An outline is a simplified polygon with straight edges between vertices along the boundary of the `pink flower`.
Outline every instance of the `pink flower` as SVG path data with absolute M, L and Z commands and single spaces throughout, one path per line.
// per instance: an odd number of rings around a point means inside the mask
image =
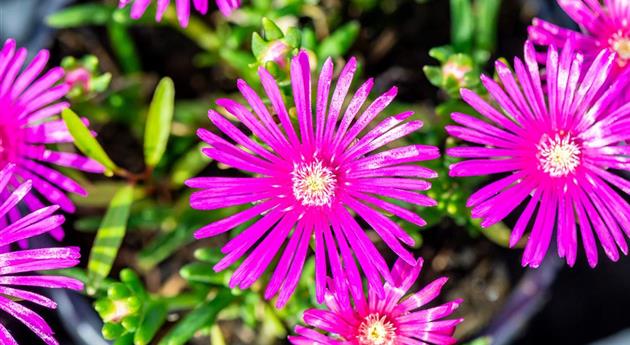
M 386 212 L 420 226 L 427 224 L 417 214 L 393 202 L 397 200 L 420 206 L 435 206 L 435 201 L 419 193 L 430 188 L 430 183 L 419 178 L 433 178 L 437 173 L 413 163 L 440 157 L 438 149 L 432 146 L 414 145 L 392 148 L 383 147 L 423 127 L 419 120 L 404 122 L 411 116 L 411 112 L 385 117 L 372 128 L 367 128 L 393 100 L 397 92 L 395 87 L 371 102 L 361 111 L 374 84 L 372 78 L 364 83 L 341 112 L 357 66 L 354 57 L 345 65 L 330 99 L 333 69 L 331 58 L 324 63 L 318 82 L 314 115 L 312 109 L 310 68 L 307 53 L 301 52 L 292 60 L 290 71 L 295 108 L 288 108 L 273 77 L 263 68 L 259 69 L 259 76 L 271 104 L 272 113 L 250 86 L 240 79 L 236 85 L 251 108 L 229 99 L 220 99 L 216 103 L 241 122 L 248 132 L 244 132 L 217 111 L 209 110 L 209 119 L 231 142 L 203 128 L 198 131 L 199 137 L 211 146 L 202 150 L 206 155 L 219 162 L 254 175 L 250 177 L 202 177 L 189 180 L 187 186 L 203 189 L 192 194 L 191 205 L 195 209 L 211 210 L 248 204 L 246 209 L 200 229 L 196 234 L 196 238 L 215 236 L 257 219 L 222 248 L 226 257 L 214 267 L 218 271 L 227 268 L 249 251 L 249 255 L 235 272 L 230 282 L 231 287 L 247 288 L 259 278 L 283 245 L 287 242 L 264 295 L 269 298 L 279 293 L 278 305 L 284 305 L 296 288 L 312 237 L 315 242 L 317 300 L 323 300 L 327 269 L 336 280 L 343 271 L 354 267 L 356 257 L 371 286 L 380 294 L 384 293 L 381 278 L 392 281 L 385 261 L 351 212 L 355 213 L 377 232 L 388 246 L 407 262 L 415 262 L 414 257 L 402 244 L 413 245 L 414 241 L 396 222 L 382 213 Z M 271 115 L 277 114 L 280 124 Z M 255 139 L 246 134 L 251 131 Z
M 417 292 L 405 297 L 409 290 L 415 283 L 423 264 L 422 258 L 411 266 L 399 258 L 392 269 L 393 284 L 385 283 L 385 295 L 381 297 L 370 289 L 366 300 L 357 272 L 348 271 L 349 284 L 341 284 L 336 280 L 329 280 L 329 289 L 326 293 L 325 303 L 328 310 L 309 309 L 303 315 L 304 322 L 315 329 L 296 325 L 295 331 L 298 335 L 289 337 L 289 341 L 295 345 L 311 345 L 315 344 L 330 345 L 397 345 L 430 344 L 440 345 L 455 344 L 456 340 L 452 336 L 456 327 L 464 319 L 440 320 L 451 315 L 463 301 L 457 300 L 430 308 L 421 309 L 438 297 L 443 286 L 447 283 L 447 278 L 439 278 Z
M 138 19 L 143 16 L 143 15 L 153 0 L 119 0 L 119 7 L 124 7 L 132 2 L 131 17 L 134 19 Z M 175 3 L 177 15 L 179 22 L 182 27 L 187 27 L 190 16 L 190 12 L 191 0 L 176 0 Z M 241 0 L 215 0 L 216 4 L 223 15 L 228 16 L 241 5 Z M 163 16 L 171 1 L 172 0 L 157 0 L 156 20 L 160 22 Z M 209 0 L 192 0 L 194 8 L 200 13 L 205 15 L 208 11 L 209 5 Z
M 495 67 L 502 85 L 485 76 L 482 81 L 496 105 L 492 105 L 471 91 L 463 89 L 461 93 L 463 99 L 482 115 L 483 119 L 459 113 L 452 114 L 452 119 L 461 126 L 447 126 L 449 135 L 481 146 L 458 147 L 448 150 L 448 156 L 471 158 L 450 167 L 450 175 L 459 177 L 501 174 L 498 179 L 477 191 L 467 201 L 474 217 L 482 219 L 482 227 L 488 227 L 504 219 L 520 205 L 524 206 L 511 234 L 510 245 L 515 246 L 527 229 L 531 229 L 521 264 L 535 267 L 539 266 L 550 244 L 555 229 L 559 256 L 564 257 L 569 265 L 575 264 L 579 234 L 583 244 L 589 264 L 594 267 L 598 260 L 596 236 L 610 260 L 619 259 L 619 249 L 627 255 L 628 249 L 625 237 L 630 235 L 630 208 L 624 196 L 617 192 L 629 193 L 630 183 L 617 171 L 630 169 L 628 158 L 629 148 L 624 142 L 630 138 L 630 104 L 619 105 L 616 101 L 629 80 L 630 76 L 626 74 L 607 87 L 616 57 L 609 49 L 600 51 L 591 64 L 585 64 L 583 56 L 574 52 L 569 41 L 560 54 L 553 45 L 548 50 L 546 64 L 546 84 L 543 88 L 533 46 L 529 41 L 525 46 L 525 65 L 516 57 L 514 65 L 515 73 L 498 60 Z
M 42 163 L 46 163 L 91 172 L 103 172 L 103 167 L 94 161 L 78 154 L 59 151 L 47 148 L 47 144 L 73 143 L 73 139 L 63 122 L 58 115 L 62 109 L 68 107 L 68 103 L 59 101 L 69 90 L 70 86 L 63 82 L 64 73 L 62 68 L 56 66 L 39 78 L 48 60 L 49 53 L 44 50 L 39 52 L 28 66 L 21 71 L 27 55 L 26 48 L 17 49 L 14 40 L 7 40 L 0 54 L 0 169 L 11 163 L 16 164 L 14 180 L 8 183 L 12 187 L 17 187 L 18 181 L 32 180 L 34 189 L 52 204 L 58 204 L 64 211 L 73 212 L 75 207 L 71 200 L 66 196 L 65 192 L 86 195 L 86 191 L 75 181 Z M 42 203 L 34 195 L 26 195 L 24 199 L 26 206 L 31 210 L 42 208 Z M 58 239 L 64 235 L 60 228 L 50 233 Z M 8 196 L 9 190 L 0 192 L 0 198 L 4 199 Z M 17 211 L 8 214 L 10 219 L 15 221 Z
M 72 267 L 78 264 L 80 256 L 79 249 L 75 247 L 61 247 L 24 250 L 0 253 L 0 310 L 22 322 L 47 344 L 59 344 L 54 338 L 54 332 L 43 318 L 20 302 L 24 301 L 48 308 L 56 308 L 56 302 L 42 295 L 25 290 L 22 287 L 63 288 L 78 290 L 83 289 L 83 284 L 75 279 L 59 276 L 46 276 L 32 275 L 38 271 L 60 269 Z M 14 243 L 43 234 L 59 227 L 64 221 L 63 216 L 53 214 L 59 207 L 49 206 L 33 212 L 21 218 L 16 216 L 14 221 L 10 223 L 0 222 L 0 246 L 5 249 Z M 16 213 L 16 205 L 27 195 L 31 188 L 31 181 L 27 181 L 17 186 L 13 192 L 9 193 L 7 188 L 17 167 L 12 163 L 0 171 L 0 189 L 3 195 L 8 195 L 0 207 L 0 219 L 6 219 L 7 214 Z M 7 328 L 0 323 L 0 343 L 4 345 L 18 345 Z
M 552 45 L 560 47 L 570 40 L 575 48 L 584 55 L 586 62 L 590 63 L 599 53 L 603 49 L 609 48 L 617 53 L 617 63 L 620 68 L 625 68 L 630 62 L 630 0 L 604 0 L 603 4 L 598 0 L 557 0 L 559 4 L 570 17 L 583 28 L 583 32 L 577 32 L 560 27 L 537 18 L 533 20 L 533 25 L 529 27 L 529 36 L 534 43 L 547 46 Z

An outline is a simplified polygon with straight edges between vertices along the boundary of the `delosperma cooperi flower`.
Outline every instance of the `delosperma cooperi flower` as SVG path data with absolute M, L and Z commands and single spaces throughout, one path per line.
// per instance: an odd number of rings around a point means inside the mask
M 326 291 L 325 304 L 328 310 L 311 309 L 306 311 L 303 316 L 304 322 L 313 328 L 295 326 L 295 336 L 289 336 L 289 341 L 295 345 L 311 345 L 315 344 L 330 345 L 407 345 L 428 344 L 443 345 L 456 343 L 453 334 L 457 325 L 461 323 L 463 318 L 444 320 L 456 310 L 462 301 L 457 300 L 429 308 L 425 306 L 437 298 L 448 278 L 440 278 L 429 284 L 418 292 L 407 295 L 419 275 L 423 263 L 422 259 L 411 265 L 398 258 L 392 271 L 393 283 L 385 282 L 385 297 L 380 297 L 369 288 L 366 298 L 357 272 L 348 272 L 348 284 L 338 284 L 329 279 L 330 288 Z
M 178 21 L 182 27 L 187 27 L 189 22 L 190 17 L 191 1 L 195 10 L 204 15 L 208 12 L 209 6 L 209 0 L 175 0 L 175 5 Z M 154 0 L 119 0 L 119 7 L 122 8 L 133 2 L 131 10 L 131 17 L 134 19 L 138 19 L 142 17 L 146 11 L 148 7 Z M 217 6 L 224 16 L 228 16 L 241 5 L 241 0 L 215 0 Z M 171 1 L 172 0 L 157 0 L 156 20 L 161 22 L 161 20 Z
M 65 73 L 61 67 L 53 68 L 40 76 L 48 60 L 49 53 L 45 50 L 40 51 L 22 72 L 27 53 L 25 48 L 16 49 L 15 41 L 7 40 L 0 53 L 0 169 L 10 163 L 16 164 L 14 180 L 9 182 L 9 187 L 16 187 L 19 181 L 32 180 L 37 195 L 25 195 L 24 202 L 30 210 L 42 208 L 42 204 L 38 197 L 46 198 L 51 204 L 59 205 L 64 211 L 73 212 L 75 207 L 71 200 L 66 196 L 65 192 L 86 196 L 86 191 L 77 183 L 46 164 L 51 164 L 89 172 L 103 172 L 103 167 L 98 163 L 81 155 L 49 149 L 46 145 L 72 143 L 73 139 L 59 113 L 69 104 L 60 100 L 69 90 L 70 86 L 62 82 Z M 58 240 L 63 234 L 60 228 L 50 232 Z M 0 193 L 0 198 L 5 199 L 10 191 L 6 190 Z M 16 209 L 9 217 L 15 220 Z
M 617 66 L 623 69 L 630 64 L 630 0 L 604 0 L 602 4 L 601 0 L 557 0 L 558 3 L 569 16 L 582 28 L 584 32 L 578 32 L 560 27 L 535 17 L 532 26 L 529 27 L 529 36 L 534 43 L 547 46 L 552 45 L 559 47 L 563 46 L 567 40 L 571 41 L 576 50 L 583 54 L 586 62 L 591 62 L 599 53 L 603 49 L 611 49 L 617 53 Z
M 583 244 L 589 264 L 594 267 L 598 260 L 597 238 L 609 259 L 618 260 L 620 248 L 625 255 L 628 249 L 625 237 L 630 235 L 630 208 L 623 194 L 630 192 L 630 184 L 619 171 L 628 170 L 628 146 L 623 143 L 630 138 L 630 104 L 615 102 L 630 79 L 627 73 L 610 84 L 610 73 L 616 64 L 616 55 L 609 50 L 602 50 L 588 65 L 581 54 L 576 54 L 569 41 L 560 54 L 553 45 L 547 51 L 545 84 L 543 88 L 533 45 L 528 41 L 525 46 L 525 63 L 516 57 L 513 72 L 499 60 L 495 67 L 502 85 L 483 75 L 482 81 L 494 103 L 488 103 L 470 90 L 462 90 L 461 94 L 464 100 L 482 115 L 483 119 L 460 113 L 451 114 L 458 126 L 447 126 L 448 133 L 455 137 L 481 146 L 457 147 L 448 150 L 447 155 L 468 159 L 450 166 L 450 175 L 459 177 L 501 174 L 497 180 L 488 184 L 469 197 L 468 203 L 473 217 L 482 219 L 482 226 L 487 227 L 504 219 L 520 205 L 524 206 L 512 231 L 509 245 L 514 246 L 527 230 L 531 229 L 522 260 L 522 265 L 539 266 L 551 242 L 555 230 L 558 253 L 570 266 L 575 264 L 579 235 Z
M 210 120 L 231 142 L 205 129 L 199 129 L 198 136 L 212 147 L 203 149 L 204 154 L 219 162 L 254 175 L 250 177 L 200 177 L 187 181 L 189 187 L 203 189 L 192 194 L 191 206 L 205 211 L 246 204 L 246 209 L 222 220 L 210 224 L 196 232 L 196 238 L 202 238 L 219 235 L 252 220 L 257 220 L 222 248 L 225 258 L 214 267 L 218 272 L 233 264 L 249 251 L 249 254 L 232 276 L 229 286 L 247 288 L 262 275 L 285 242 L 285 247 L 267 287 L 266 298 L 279 294 L 278 305 L 284 306 L 297 285 L 312 237 L 315 241 L 316 293 L 318 301 L 323 301 L 326 275 L 329 269 L 334 279 L 358 261 L 372 288 L 380 294 L 384 293 L 381 278 L 392 281 L 385 261 L 352 214 L 354 213 L 363 219 L 395 253 L 408 262 L 415 262 L 414 257 L 402 244 L 413 245 L 414 241 L 397 223 L 383 213 L 389 213 L 419 226 L 427 224 L 417 214 L 391 201 L 396 200 L 419 206 L 435 206 L 435 201 L 418 192 L 431 188 L 423 178 L 435 178 L 436 172 L 413 163 L 439 158 L 437 147 L 416 144 L 394 148 L 384 147 L 421 128 L 423 124 L 420 120 L 405 121 L 411 117 L 411 112 L 386 117 L 372 127 L 368 127 L 393 100 L 397 91 L 395 87 L 371 102 L 361 111 L 374 84 L 371 78 L 359 88 L 342 113 L 343 106 L 357 66 L 355 58 L 346 63 L 330 98 L 334 66 L 330 58 L 325 61 L 318 81 L 314 115 L 311 106 L 311 70 L 306 52 L 301 52 L 290 62 L 291 80 L 298 132 L 294 127 L 290 112 L 273 77 L 263 68 L 259 69 L 259 75 L 279 124 L 260 97 L 242 79 L 236 84 L 253 112 L 238 102 L 228 99 L 220 99 L 216 103 L 241 122 L 257 138 L 253 139 L 215 110 L 208 111 Z
M 56 302 L 40 294 L 24 290 L 23 287 L 60 288 L 82 290 L 83 284 L 79 281 L 68 277 L 38 275 L 34 272 L 73 267 L 79 263 L 80 253 L 77 247 L 59 247 L 57 248 L 43 248 L 13 251 L 5 251 L 0 254 L 0 310 L 23 323 L 47 344 L 58 344 L 54 337 L 54 332 L 43 318 L 30 309 L 26 305 L 30 303 L 48 308 L 56 308 Z M 59 208 L 55 206 L 48 206 L 28 214 L 21 218 L 17 217 L 10 222 L 0 221 L 0 246 L 7 248 L 17 242 L 46 233 L 61 226 L 64 220 L 63 216 L 53 214 Z M 29 192 L 31 188 L 31 181 L 26 181 L 19 185 L 3 199 L 0 208 L 0 219 L 14 219 L 6 215 L 14 211 L 17 205 Z M 9 164 L 0 171 L 0 191 L 7 192 L 7 187 L 18 167 L 13 164 Z M 10 331 L 0 322 L 0 343 L 4 345 L 18 345 Z

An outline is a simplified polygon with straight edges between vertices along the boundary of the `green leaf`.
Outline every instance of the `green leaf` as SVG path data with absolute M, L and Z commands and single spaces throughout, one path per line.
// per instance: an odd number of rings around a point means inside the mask
M 115 21 L 110 21 L 107 26 L 108 34 L 111 45 L 122 69 L 125 73 L 129 74 L 141 71 L 141 64 L 133 41 L 127 30 L 127 26 Z
M 256 77 L 256 71 L 248 67 L 257 61 L 255 59 L 251 53 L 246 53 L 242 51 L 226 49 L 220 51 L 220 55 L 223 61 L 238 71 L 245 80 L 251 80 Z
M 284 38 L 284 35 L 281 29 L 271 20 L 263 16 L 262 23 L 264 38 L 268 41 Z
M 301 42 L 301 35 L 302 35 L 299 29 L 295 27 L 292 27 L 288 28 L 284 38 L 285 41 L 290 47 L 295 48 L 299 47 Z
M 115 9 L 115 7 L 102 4 L 82 4 L 66 8 L 51 15 L 46 18 L 48 25 L 54 28 L 72 28 L 90 25 L 104 25 L 110 20 Z
M 310 28 L 307 27 L 302 30 L 301 43 L 301 47 L 309 50 L 314 51 L 316 48 L 317 44 L 317 40 L 315 32 Z
M 508 248 L 510 247 L 509 244 L 511 233 L 511 229 L 507 227 L 504 223 L 501 222 L 480 230 L 480 232 L 493 242 L 503 247 Z M 522 248 L 525 242 L 522 240 L 516 244 L 516 248 Z M 477 227 L 476 223 L 474 226 Z
M 218 313 L 232 302 L 235 298 L 228 289 L 221 289 L 214 299 L 205 302 L 197 307 L 182 319 L 159 343 L 159 345 L 182 345 L 192 338 L 197 331 L 202 328 L 213 324 L 217 317 Z
M 145 161 L 148 166 L 153 167 L 159 163 L 166 149 L 170 133 L 174 110 L 175 92 L 173 81 L 169 77 L 164 77 L 159 83 L 155 91 L 149 108 L 144 137 L 144 149 Z
M 318 56 L 323 60 L 328 57 L 341 57 L 349 50 L 354 43 L 358 35 L 360 27 L 357 22 L 349 22 L 339 28 L 327 38 L 323 40 L 318 48 Z
M 220 327 L 216 324 L 215 324 L 211 326 L 210 331 L 210 343 L 214 345 L 226 345 L 226 342 Z
M 143 315 L 143 318 L 140 325 L 137 330 L 134 337 L 134 345 L 145 345 L 149 344 L 165 321 L 167 314 L 167 309 L 165 304 L 160 302 L 152 301 L 147 306 Z
M 77 114 L 70 109 L 66 109 L 62 111 L 62 117 L 70 133 L 74 139 L 75 144 L 80 151 L 90 158 L 91 158 L 102 164 L 106 169 L 105 175 L 111 176 L 113 172 L 119 169 L 109 157 Z
M 198 260 L 208 263 L 212 264 L 216 264 L 222 259 L 224 255 L 219 248 L 215 247 L 209 247 L 197 249 L 194 253 L 194 257 Z
M 101 331 L 104 338 L 108 340 L 113 340 L 121 336 L 125 331 L 125 329 L 120 324 L 116 323 L 105 323 Z
M 474 30 L 474 21 L 471 0 L 450 0 L 451 12 L 451 39 L 456 51 L 459 52 L 470 53 L 472 49 Z
M 103 208 L 108 206 L 116 192 L 121 188 L 126 185 L 125 181 L 104 180 L 85 184 L 84 187 L 90 198 L 88 198 L 72 195 L 70 197 L 74 203 L 82 207 L 86 207 Z
M 216 285 L 227 286 L 230 280 L 231 272 L 227 271 L 215 272 L 213 268 L 214 264 L 203 263 L 199 262 L 195 262 L 187 265 L 183 267 L 180 271 L 180 275 L 185 279 L 189 281 L 210 284 Z
M 133 343 L 133 334 L 131 333 L 127 333 L 116 339 L 113 345 L 132 345 Z
M 144 299 L 148 298 L 148 294 L 142 282 L 136 272 L 128 268 L 124 268 L 119 274 L 121 282 L 125 283 L 130 290 L 136 295 Z
M 126 231 L 128 217 L 131 204 L 133 200 L 133 186 L 128 185 L 121 188 L 114 196 L 97 233 L 90 255 L 88 266 L 88 293 L 95 291 L 100 283 L 110 272 Z
M 450 56 L 454 54 L 453 47 L 449 46 L 439 46 L 441 47 L 436 47 L 429 50 L 429 56 L 430 56 L 439 61 L 442 63 L 446 62 Z
M 175 230 L 165 233 L 159 235 L 141 250 L 138 255 L 138 264 L 141 269 L 145 270 L 149 270 L 153 268 L 162 261 L 169 257 L 173 253 L 187 244 L 194 241 L 193 233 L 198 229 L 198 227 L 185 224 L 180 224 Z
M 442 83 L 442 70 L 440 67 L 432 66 L 424 66 L 423 69 L 425 75 L 432 85 L 436 86 L 437 87 L 441 87 Z
M 257 33 L 255 31 L 252 35 L 252 42 L 251 44 L 252 52 L 257 59 L 260 59 L 263 53 L 264 53 L 267 48 L 267 42 Z
M 475 4 L 476 20 L 476 48 L 484 51 L 488 53 L 487 56 L 494 50 L 497 37 L 497 29 L 498 17 L 501 4 L 501 0 L 477 0 Z

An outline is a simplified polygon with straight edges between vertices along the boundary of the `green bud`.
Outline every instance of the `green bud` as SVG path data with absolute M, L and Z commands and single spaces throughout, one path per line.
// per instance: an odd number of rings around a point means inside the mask
M 280 39 L 284 37 L 282 30 L 278 27 L 276 23 L 269 19 L 265 17 L 263 17 L 262 22 L 264 38 L 268 41 Z
M 122 325 L 127 331 L 132 332 L 136 330 L 140 323 L 140 317 L 136 315 L 131 315 L 124 318 L 121 323 Z
M 105 339 L 109 340 L 113 340 L 117 338 L 122 335 L 125 331 L 125 330 L 122 325 L 121 325 L 117 323 L 111 323 L 107 322 L 109 323 L 105 323 L 102 329 L 102 334 Z
M 131 292 L 127 287 L 127 286 L 122 283 L 114 283 L 108 288 L 107 293 L 108 298 L 116 300 L 116 299 L 120 299 L 125 298 L 131 296 Z

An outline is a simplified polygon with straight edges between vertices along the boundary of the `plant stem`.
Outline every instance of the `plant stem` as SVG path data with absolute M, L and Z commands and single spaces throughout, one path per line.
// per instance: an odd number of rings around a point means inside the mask
M 188 26 L 186 28 L 182 28 L 179 24 L 176 12 L 173 6 L 169 6 L 165 13 L 163 18 L 166 23 L 174 28 L 196 43 L 201 48 L 210 52 L 215 52 L 219 50 L 221 43 L 219 38 L 216 33 L 201 20 L 194 16 L 190 17 Z

